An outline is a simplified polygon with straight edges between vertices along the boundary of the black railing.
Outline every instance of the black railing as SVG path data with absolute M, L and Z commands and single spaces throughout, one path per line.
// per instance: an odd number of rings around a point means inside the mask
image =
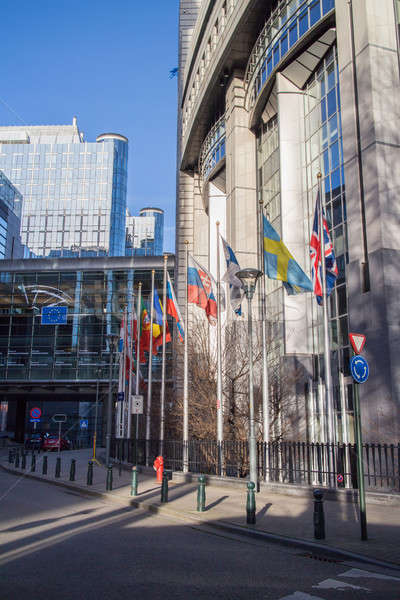
M 276 483 L 357 489 L 356 445 L 352 444 L 331 444 L 296 442 L 274 442 L 266 443 L 258 442 L 257 447 L 257 460 L 260 479 Z M 400 444 L 367 443 L 363 445 L 363 456 L 365 479 L 365 484 L 368 489 L 382 489 L 400 492 Z M 127 463 L 152 466 L 155 458 L 160 452 L 160 440 L 141 440 L 113 439 L 111 452 L 114 458 Z M 190 440 L 187 444 L 190 472 L 217 475 L 218 455 L 218 443 L 214 440 Z M 227 477 L 246 478 L 249 473 L 249 464 L 248 443 L 239 441 L 226 441 L 221 444 L 222 454 L 222 474 Z M 181 472 L 183 464 L 183 442 L 166 439 L 163 443 L 163 453 L 165 468 Z

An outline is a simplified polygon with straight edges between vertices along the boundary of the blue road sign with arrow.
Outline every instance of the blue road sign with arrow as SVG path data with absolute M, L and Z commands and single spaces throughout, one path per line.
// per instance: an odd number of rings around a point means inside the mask
M 358 383 L 363 383 L 368 380 L 369 372 L 369 368 L 368 363 L 364 357 L 359 355 L 353 356 L 350 360 L 350 368 L 353 379 Z

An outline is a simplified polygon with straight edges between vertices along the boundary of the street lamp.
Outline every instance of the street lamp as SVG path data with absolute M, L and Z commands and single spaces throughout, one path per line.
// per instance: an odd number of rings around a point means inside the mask
M 256 287 L 257 280 L 263 273 L 255 268 L 246 268 L 237 272 L 236 276 L 241 280 L 248 303 L 248 327 L 249 349 L 249 450 L 250 472 L 250 481 L 254 483 L 257 491 L 258 476 L 257 461 L 256 439 L 255 434 L 254 405 L 253 374 L 252 321 L 252 312 L 251 303 Z
M 112 393 L 113 361 L 113 354 L 115 350 L 119 336 L 116 334 L 108 334 L 105 336 L 108 342 L 110 355 L 109 364 L 109 384 L 108 397 L 107 410 L 106 433 L 106 466 L 108 467 L 110 464 L 111 436 L 112 428 Z

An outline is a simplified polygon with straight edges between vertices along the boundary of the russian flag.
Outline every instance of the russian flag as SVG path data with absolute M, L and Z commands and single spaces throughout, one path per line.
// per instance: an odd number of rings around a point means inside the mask
M 188 302 L 196 304 L 205 311 L 210 324 L 215 325 L 217 317 L 217 305 L 213 289 L 213 279 L 209 272 L 203 267 L 189 254 L 188 275 Z
M 167 314 L 171 316 L 175 319 L 177 327 L 179 339 L 183 344 L 184 338 L 184 326 L 180 311 L 176 299 L 172 284 L 168 272 L 167 275 L 167 285 L 166 308 Z

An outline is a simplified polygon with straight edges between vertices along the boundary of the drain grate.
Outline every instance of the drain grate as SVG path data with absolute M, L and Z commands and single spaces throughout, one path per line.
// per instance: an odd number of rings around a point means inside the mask
M 301 556 L 305 558 L 308 558 L 322 562 L 335 563 L 341 563 L 344 561 L 342 560 L 333 558 L 329 556 L 319 555 L 314 554 L 310 553 L 304 553 L 306 554 L 302 554 L 298 555 Z

